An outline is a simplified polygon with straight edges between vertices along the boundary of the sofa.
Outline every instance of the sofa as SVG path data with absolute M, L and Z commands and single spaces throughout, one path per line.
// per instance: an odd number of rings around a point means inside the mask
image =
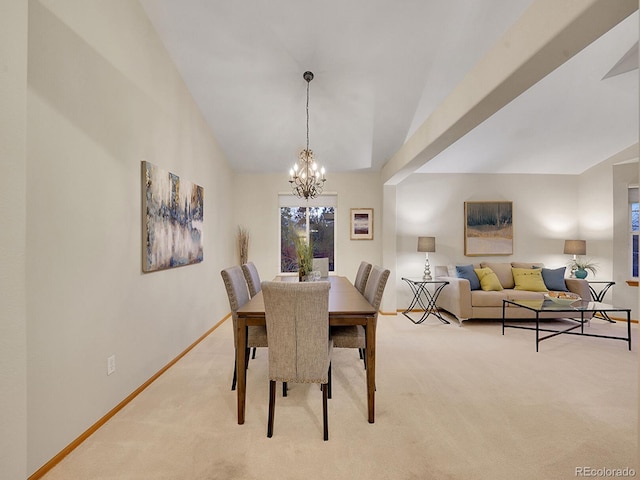
M 502 319 L 503 299 L 514 300 L 544 300 L 544 294 L 553 291 L 566 291 L 575 293 L 583 299 L 590 299 L 589 284 L 585 279 L 564 278 L 565 267 L 554 269 L 545 268 L 542 263 L 528 262 L 482 262 L 478 264 L 460 265 L 454 267 L 436 266 L 434 270 L 435 279 L 449 282 L 441 291 L 436 302 L 437 307 L 454 315 L 462 327 L 462 322 L 468 319 Z M 505 311 L 505 318 L 522 319 L 535 318 L 535 312 L 508 304 Z M 543 312 L 539 318 L 557 318 L 559 313 Z

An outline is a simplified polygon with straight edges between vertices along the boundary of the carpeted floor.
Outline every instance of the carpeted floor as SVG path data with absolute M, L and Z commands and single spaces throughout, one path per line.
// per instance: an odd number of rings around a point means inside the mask
M 250 361 L 245 425 L 236 425 L 236 394 L 230 390 L 233 360 L 231 321 L 223 324 L 43 478 L 47 480 L 148 479 L 230 480 L 235 479 L 492 479 L 569 479 L 581 476 L 576 469 L 633 468 L 638 476 L 638 328 L 633 326 L 633 351 L 623 341 L 561 336 L 542 342 L 539 353 L 535 353 L 534 331 L 509 330 L 502 336 L 500 322 L 481 321 L 444 325 L 431 317 L 425 324 L 415 325 L 401 315 L 378 317 L 376 424 L 367 423 L 365 372 L 356 350 L 333 350 L 333 397 L 329 402 L 329 442 L 322 441 L 322 395 L 317 385 L 291 385 L 286 399 L 278 392 L 273 439 L 266 438 L 268 394 L 267 351 L 258 349 L 257 359 Z M 590 329 L 625 334 L 625 325 L 593 320 Z

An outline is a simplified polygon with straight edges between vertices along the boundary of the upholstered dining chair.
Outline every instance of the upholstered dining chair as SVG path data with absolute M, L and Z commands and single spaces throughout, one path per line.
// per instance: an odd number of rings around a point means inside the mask
M 322 258 L 313 258 L 312 263 L 312 267 L 314 271 L 319 271 L 321 278 L 326 278 L 329 274 L 329 259 L 326 257 Z
M 364 361 L 366 369 L 366 334 L 363 326 L 357 325 L 352 326 L 337 326 L 331 327 L 331 333 L 332 339 L 336 348 L 356 348 L 359 350 L 360 358 Z M 378 266 L 370 267 L 371 272 L 368 277 L 364 291 L 364 296 L 371 305 L 375 308 L 377 317 L 383 294 L 390 272 L 389 270 Z
M 253 298 L 261 289 L 261 282 L 259 274 L 253 262 L 249 262 L 242 265 L 242 269 L 249 291 L 251 298 Z
M 357 288 L 360 293 L 364 295 L 364 292 L 369 275 L 371 271 L 372 265 L 366 261 L 362 261 L 357 271 L 356 277 L 353 285 Z
M 234 347 L 234 352 L 236 352 L 237 346 L 237 310 L 249 301 L 249 296 L 245 279 L 241 266 L 234 266 L 222 270 L 221 275 L 224 282 L 228 297 L 232 316 L 233 325 Z M 264 326 L 248 326 L 247 335 L 247 348 L 245 354 L 245 363 L 244 368 L 248 367 L 250 348 L 254 348 L 254 358 L 255 356 L 255 347 L 268 347 L 266 329 Z M 231 390 L 235 390 L 237 378 L 237 361 L 234 361 L 234 370 Z M 233 358 L 238 358 L 235 354 Z
M 331 376 L 331 360 L 332 342 L 329 336 L 328 302 L 330 283 L 326 282 L 291 283 L 285 282 L 262 282 L 262 288 L 264 299 L 266 324 L 269 344 L 269 406 L 267 436 L 272 438 L 275 410 L 276 382 L 320 383 L 323 399 L 323 409 L 324 441 L 328 440 L 328 421 L 327 406 L 328 392 Z
M 258 271 L 253 262 L 248 262 L 242 265 L 242 269 L 249 291 L 250 297 L 253 298 L 261 289 L 261 283 Z M 252 358 L 255 359 L 256 351 L 256 347 L 253 347 Z

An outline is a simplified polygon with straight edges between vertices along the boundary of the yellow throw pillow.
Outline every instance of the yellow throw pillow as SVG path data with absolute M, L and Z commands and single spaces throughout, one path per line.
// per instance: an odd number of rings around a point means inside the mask
M 514 290 L 523 290 L 539 292 L 546 292 L 548 291 L 542 277 L 542 268 L 534 268 L 530 269 L 526 268 L 512 268 L 512 271 L 515 283 Z
M 480 281 L 481 289 L 485 291 L 499 291 L 504 290 L 496 274 L 491 268 L 486 267 L 484 268 L 474 269 L 474 270 Z

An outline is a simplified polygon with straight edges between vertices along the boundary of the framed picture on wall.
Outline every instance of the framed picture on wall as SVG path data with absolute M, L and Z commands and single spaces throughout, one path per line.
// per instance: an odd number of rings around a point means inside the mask
M 203 214 L 204 198 L 203 187 L 188 181 L 149 162 L 142 160 L 142 215 L 143 223 L 142 268 L 144 273 L 203 262 L 203 242 L 202 235 L 204 220 Z
M 464 209 L 465 220 L 464 237 L 465 256 L 502 255 L 513 255 L 513 210 L 511 201 L 484 201 L 482 202 L 464 202 Z
M 373 240 L 373 208 L 351 208 L 351 221 L 350 236 L 351 240 Z

